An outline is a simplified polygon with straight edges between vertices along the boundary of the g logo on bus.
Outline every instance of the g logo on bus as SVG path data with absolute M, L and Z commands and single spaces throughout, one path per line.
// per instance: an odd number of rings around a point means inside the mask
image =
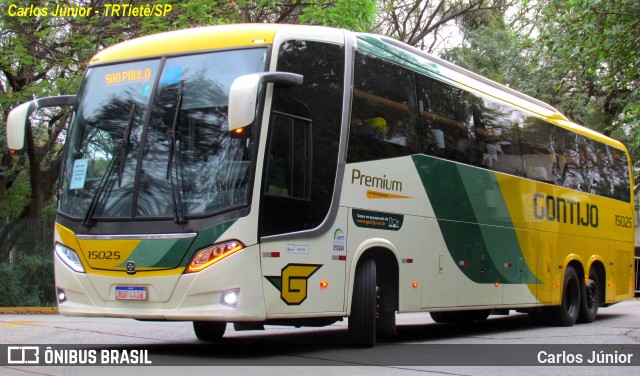
M 126 270 L 128 274 L 135 274 L 136 272 L 135 266 L 135 262 L 133 261 L 127 261 L 126 266 Z
M 300 305 L 307 297 L 307 286 L 308 278 L 316 272 L 323 265 L 311 264 L 287 264 L 281 271 L 281 276 L 265 276 L 266 279 L 275 287 L 280 291 L 282 300 L 288 305 Z

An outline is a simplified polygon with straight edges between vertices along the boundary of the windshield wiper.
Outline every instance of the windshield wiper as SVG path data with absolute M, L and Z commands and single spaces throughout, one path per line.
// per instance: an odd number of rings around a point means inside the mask
M 120 153 L 119 158 L 120 163 L 118 165 L 118 187 L 121 187 L 121 183 L 125 165 L 126 157 L 128 154 L 130 146 L 130 138 L 132 127 L 133 122 L 135 117 L 135 113 L 137 106 L 133 102 L 129 117 L 123 140 L 124 144 Z
M 93 218 L 100 202 L 106 190 L 110 177 L 116 169 L 115 167 L 118 166 L 118 186 L 120 188 L 125 164 L 125 160 L 129 150 L 129 141 L 136 108 L 135 102 L 132 106 L 129 116 L 127 125 L 125 129 L 124 137 L 118 144 L 111 160 L 98 186 L 83 220 L 83 225 L 90 228 L 93 224 Z
M 170 180 L 172 195 L 172 201 L 174 216 L 174 222 L 181 224 L 186 223 L 181 194 L 181 186 L 180 182 L 182 165 L 179 163 L 181 156 L 175 164 L 174 161 L 176 157 L 175 149 L 180 136 L 178 126 L 179 114 L 182 106 L 183 98 L 183 83 L 180 82 L 178 90 L 175 113 L 172 125 L 168 135 L 169 139 L 169 149 L 166 179 Z M 174 175 L 172 167 L 175 165 L 175 182 L 174 179 Z
M 124 146 L 124 140 L 121 140 L 118 145 L 114 153 L 114 156 L 110 162 L 98 186 L 87 211 L 84 218 L 83 225 L 90 228 L 93 224 L 93 217 L 106 189 L 108 181 L 115 170 L 115 166 L 120 164 L 120 159 L 122 155 L 121 151 Z

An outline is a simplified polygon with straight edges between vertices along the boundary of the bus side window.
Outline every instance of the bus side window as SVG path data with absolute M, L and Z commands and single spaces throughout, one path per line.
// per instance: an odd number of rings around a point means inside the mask
M 559 168 L 558 173 L 554 178 L 556 185 L 581 191 L 586 191 L 586 180 L 581 171 L 581 160 L 585 158 L 581 156 L 578 140 L 583 137 L 571 132 L 563 128 L 557 127 L 555 134 L 556 148 L 556 158 Z
M 475 140 L 472 128 L 472 111 L 468 93 L 454 87 L 424 76 L 418 76 L 416 82 L 418 97 L 418 109 L 422 149 L 423 153 L 465 163 L 475 163 Z
M 521 114 L 522 124 L 520 129 L 522 156 L 523 160 L 524 176 L 531 179 L 553 184 L 554 169 L 558 167 L 555 159 L 554 150 L 554 125 L 532 116 L 527 117 Z
M 629 202 L 630 200 L 630 195 L 629 174 L 628 163 L 626 155 L 623 151 L 607 145 L 607 158 L 609 158 L 611 162 L 611 175 L 612 185 L 611 194 L 613 198 Z
M 347 162 L 357 162 L 390 158 L 407 155 L 418 151 L 418 139 L 414 113 L 414 91 L 413 72 L 371 56 L 357 52 L 354 73 L 354 89 L 351 118 L 351 124 L 347 157 Z
M 520 118 L 518 112 L 502 104 L 494 102 L 485 98 L 482 98 L 473 109 L 480 112 L 473 117 L 479 121 L 474 121 L 478 146 L 478 156 L 481 166 L 496 171 L 518 176 L 524 176 L 519 133 Z

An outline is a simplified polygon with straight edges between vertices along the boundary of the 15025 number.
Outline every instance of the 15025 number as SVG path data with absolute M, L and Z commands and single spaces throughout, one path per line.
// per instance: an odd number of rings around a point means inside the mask
M 634 227 L 633 226 L 633 218 L 625 216 L 615 215 L 615 225 L 619 227 L 630 228 Z
M 119 260 L 120 258 L 120 251 L 89 251 L 88 253 L 88 257 L 89 259 L 100 260 Z

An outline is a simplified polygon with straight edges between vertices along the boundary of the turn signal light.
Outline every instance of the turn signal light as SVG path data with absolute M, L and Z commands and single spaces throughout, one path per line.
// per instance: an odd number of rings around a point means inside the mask
M 221 260 L 238 251 L 242 250 L 245 246 L 240 242 L 235 240 L 217 244 L 200 250 L 193 256 L 193 257 L 187 269 L 188 273 L 198 272 Z

